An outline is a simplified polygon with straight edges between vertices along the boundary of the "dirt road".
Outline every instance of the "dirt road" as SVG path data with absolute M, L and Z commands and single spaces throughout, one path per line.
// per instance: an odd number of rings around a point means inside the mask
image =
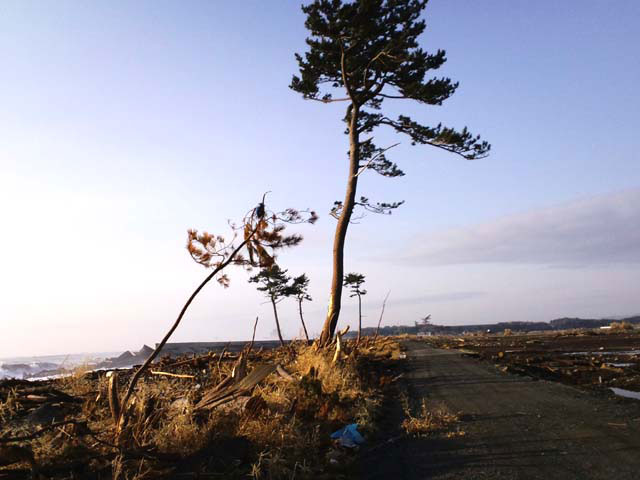
M 443 403 L 452 411 L 463 413 L 459 427 L 466 435 L 453 438 L 403 438 L 392 443 L 375 446 L 362 454 L 360 478 L 375 479 L 564 479 L 600 479 L 615 480 L 640 479 L 640 402 L 602 397 L 559 384 L 501 373 L 493 365 L 465 356 L 454 350 L 437 350 L 418 342 L 407 342 L 406 388 L 411 401 L 417 403 L 424 397 L 428 402 Z M 400 432 L 399 423 L 403 420 L 401 409 L 397 404 L 389 412 L 386 428 L 387 436 L 392 437 Z

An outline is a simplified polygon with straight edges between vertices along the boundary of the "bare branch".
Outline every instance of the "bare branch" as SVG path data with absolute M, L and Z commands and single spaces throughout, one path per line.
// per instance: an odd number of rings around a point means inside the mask
M 429 141 L 425 141 L 424 144 L 428 145 L 447 151 L 447 152 L 456 154 L 468 160 L 475 160 L 485 158 L 489 156 L 486 154 L 472 158 L 468 158 L 470 157 L 462 152 L 458 152 L 447 145 Z
M 366 85 L 366 83 L 370 66 L 384 53 L 384 50 L 382 50 L 370 60 L 364 70 L 363 75 L 363 85 Z
M 193 375 L 183 374 L 177 374 L 168 372 L 158 371 L 151 370 L 150 374 L 157 375 L 167 376 L 171 377 L 180 378 L 192 379 L 197 378 Z
M 383 301 L 381 312 L 378 323 L 376 331 L 374 338 L 374 341 L 378 338 L 380 326 L 382 321 L 385 308 L 387 300 L 390 294 L 390 290 L 389 290 Z
M 377 87 L 366 97 L 366 101 L 365 102 L 373 99 L 374 98 L 382 91 L 386 84 L 386 83 L 383 79 L 383 81 L 379 83 Z
M 337 220 L 339 220 L 343 207 L 343 203 L 340 201 L 335 201 L 334 205 L 328 214 Z M 358 220 L 364 219 L 365 215 L 361 214 L 356 216 L 352 216 L 349 221 L 349 224 L 359 224 Z
M 406 117 L 399 117 L 399 121 L 395 121 L 387 117 L 383 117 L 378 120 L 379 124 L 389 126 L 395 129 L 397 132 L 405 134 L 411 137 L 414 144 L 418 143 L 432 146 L 460 156 L 468 160 L 473 160 L 487 157 L 490 146 L 485 142 L 479 146 L 474 143 L 480 140 L 479 136 L 474 137 L 465 129 L 459 134 L 451 129 L 444 128 L 440 125 L 434 128 L 424 127 Z M 442 133 L 450 134 L 452 133 L 460 136 L 459 142 L 446 142 L 447 138 L 442 139 Z M 437 140 L 439 136 L 442 140 Z
M 390 99 L 411 99 L 411 97 L 404 96 L 400 96 L 390 95 L 379 93 L 379 96 Z
M 391 214 L 392 210 L 397 208 L 404 204 L 404 201 L 390 202 L 376 202 L 374 205 L 367 197 L 361 196 L 359 201 L 355 202 L 355 205 L 361 206 L 367 211 L 378 214 Z
M 356 104 L 355 96 L 350 84 L 347 80 L 346 67 L 345 57 L 345 53 L 342 41 L 340 41 L 341 57 L 341 71 L 343 83 L 348 93 L 349 97 L 354 105 Z
M 256 330 L 259 318 L 257 315 L 256 317 L 253 329 L 252 339 L 247 349 L 247 353 L 250 353 L 253 347 L 254 343 Z
M 399 145 L 401 143 L 399 142 L 381 150 L 374 156 L 356 173 L 355 177 L 357 177 L 358 176 L 368 168 L 370 164 L 382 155 L 387 151 L 394 147 Z
M 228 257 L 225 261 L 219 264 L 204 280 L 194 291 L 184 305 L 179 315 L 170 329 L 162 340 L 140 368 L 134 374 L 130 381 L 121 404 L 120 418 L 122 418 L 122 413 L 126 410 L 128 401 L 131 396 L 136 385 L 140 377 L 158 355 L 171 336 L 179 325 L 188 308 L 194 299 L 206 284 L 228 265 L 232 262 L 237 255 L 257 232 L 258 226 L 253 230 Z
M 351 101 L 351 98 L 340 98 L 336 99 L 332 98 L 320 98 L 304 97 L 305 100 L 311 100 L 323 103 L 331 103 L 338 102 Z

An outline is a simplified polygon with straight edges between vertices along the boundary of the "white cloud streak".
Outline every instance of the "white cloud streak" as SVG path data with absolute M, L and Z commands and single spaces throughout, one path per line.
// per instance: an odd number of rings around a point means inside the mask
M 412 305 L 426 303 L 447 303 L 464 301 L 481 297 L 486 295 L 486 292 L 478 291 L 453 291 L 455 292 L 439 293 L 426 293 L 422 295 L 413 297 L 401 298 L 393 301 L 393 303 L 397 305 Z
M 428 235 L 409 249 L 409 255 L 403 260 L 419 265 L 444 265 L 489 263 L 530 264 L 557 266 L 584 266 L 629 263 L 640 263 L 640 188 L 576 201 L 570 203 L 503 218 L 469 227 Z

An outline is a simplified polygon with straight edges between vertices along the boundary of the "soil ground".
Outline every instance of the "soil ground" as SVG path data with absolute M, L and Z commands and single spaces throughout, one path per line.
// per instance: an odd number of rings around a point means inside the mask
M 403 436 L 399 427 L 404 417 L 400 401 L 389 402 L 382 438 L 362 453 L 358 478 L 371 479 L 557 479 L 608 479 L 623 480 L 640 478 L 640 401 L 606 396 L 553 382 L 501 372 L 493 365 L 452 350 L 435 349 L 422 342 L 406 341 L 407 357 L 405 377 L 407 393 L 411 402 L 416 403 L 425 397 L 430 404 L 444 403 L 450 410 L 461 413 L 461 420 L 457 426 L 465 434 L 451 438 L 427 436 L 418 438 Z

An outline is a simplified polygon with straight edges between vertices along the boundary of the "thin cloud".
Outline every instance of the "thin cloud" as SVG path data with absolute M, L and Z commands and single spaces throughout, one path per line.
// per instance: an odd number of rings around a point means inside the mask
M 424 237 L 403 260 L 420 265 L 444 265 L 486 263 L 537 264 L 557 266 L 576 266 L 630 263 L 640 263 L 640 188 L 609 195 L 595 197 L 558 206 L 507 217 L 467 228 L 453 230 Z
M 425 302 L 432 303 L 443 303 L 463 301 L 479 297 L 486 295 L 486 292 L 476 291 L 457 291 L 459 292 L 437 293 L 427 293 L 418 296 L 398 299 L 395 300 L 389 299 L 389 304 L 393 303 L 395 305 L 411 305 L 425 303 Z

